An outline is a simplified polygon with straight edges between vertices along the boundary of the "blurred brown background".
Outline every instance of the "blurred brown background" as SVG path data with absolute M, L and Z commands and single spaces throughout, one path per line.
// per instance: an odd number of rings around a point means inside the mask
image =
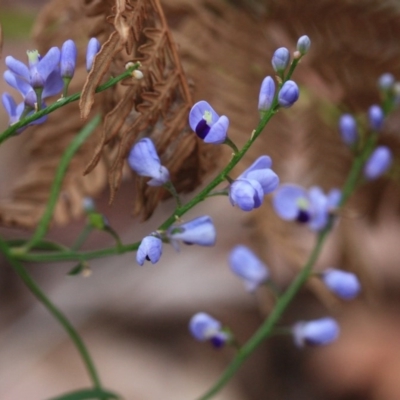
M 379 99 L 375 82 L 380 74 L 389 71 L 400 79 L 400 5 L 397 1 L 365 0 L 284 1 L 162 0 L 163 6 L 179 48 L 185 70 L 194 85 L 193 98 L 208 100 L 219 113 L 228 115 L 231 121 L 230 135 L 240 146 L 258 122 L 257 101 L 259 86 L 264 76 L 272 73 L 270 59 L 275 47 L 286 46 L 293 51 L 298 36 L 309 34 L 313 47 L 296 72 L 295 79 L 302 87 L 301 99 L 292 109 L 278 113 L 246 160 L 247 165 L 261 154 L 270 154 L 282 182 L 294 182 L 307 186 L 320 183 L 325 189 L 341 185 L 351 161 L 351 154 L 340 141 L 336 128 L 337 118 L 341 111 L 361 112 Z M 93 273 L 89 278 L 65 276 L 73 264 L 29 265 L 29 269 L 49 295 L 79 328 L 94 357 L 105 386 L 120 393 L 128 400 L 193 400 L 211 385 L 233 356 L 228 349 L 216 352 L 206 345 L 195 342 L 186 331 L 190 315 L 200 310 L 211 313 L 232 327 L 241 342 L 246 341 L 271 307 L 270 297 L 262 291 L 255 297 L 245 293 L 240 282 L 229 273 L 227 255 L 231 247 L 238 243 L 248 244 L 266 259 L 278 284 L 285 286 L 304 261 L 313 243 L 313 236 L 302 228 L 280 222 L 271 211 L 269 201 L 257 212 L 247 214 L 229 205 L 225 197 L 203 203 L 185 219 L 207 213 L 213 217 L 218 231 L 218 242 L 215 248 L 184 247 L 179 255 L 167 246 L 158 265 L 137 267 L 134 254 L 91 262 Z M 312 280 L 285 315 L 283 323 L 331 314 L 338 318 L 343 326 L 340 341 L 326 348 L 297 350 L 289 338 L 275 338 L 265 343 L 216 399 L 245 400 L 282 399 L 309 400 L 395 400 L 400 398 L 399 250 L 399 200 L 398 177 L 394 173 L 392 179 L 382 179 L 363 188 L 345 210 L 317 265 L 318 270 L 333 266 L 355 271 L 363 283 L 363 296 L 350 304 L 341 304 Z M 6 263 L 2 262 L 0 273 L 0 400 L 44 399 L 89 384 L 86 374 L 72 344 L 57 324 L 25 289 Z M 96 202 L 126 243 L 135 241 L 154 229 L 174 208 L 170 201 L 161 204 L 151 219 L 141 226 L 131 215 L 134 188 L 128 179 L 122 186 L 113 205 L 109 207 L 106 184 Z M 0 20 L 4 28 L 3 58 L 9 54 L 23 60 L 26 49 L 36 46 L 26 35 L 44 2 L 13 2 L 2 0 Z M 0 198 L 9 201 L 12 185 L 28 171 L 29 130 L 0 147 L 1 173 Z M 399 151 L 399 119 L 395 114 L 387 121 L 380 141 L 390 145 L 396 155 Z M 66 225 L 53 228 L 51 235 L 62 242 L 71 243 L 85 224 L 81 218 Z M 108 237 L 99 233 L 92 236 L 86 247 L 95 248 L 113 244 Z M 21 231 L 3 228 L 2 233 L 8 237 L 22 235 Z M 2 108 L 0 118 L 2 129 L 8 122 Z M 0 91 L 8 90 L 3 82 Z

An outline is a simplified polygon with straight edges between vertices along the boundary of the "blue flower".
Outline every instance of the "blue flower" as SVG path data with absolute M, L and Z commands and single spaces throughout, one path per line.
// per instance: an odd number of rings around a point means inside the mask
M 368 117 L 370 126 L 372 130 L 378 131 L 380 130 L 383 124 L 384 120 L 384 113 L 381 107 L 377 105 L 373 105 L 369 108 L 368 113 Z
M 297 85 L 294 81 L 290 80 L 287 80 L 283 85 L 278 95 L 278 102 L 282 107 L 287 108 L 291 107 L 298 99 L 299 97 L 299 89 Z
M 162 241 L 160 238 L 150 235 L 143 238 L 141 242 L 137 251 L 136 259 L 139 265 L 143 265 L 146 260 L 151 261 L 152 265 L 158 262 L 162 254 Z
M 393 156 L 391 150 L 386 146 L 378 146 L 373 152 L 370 156 L 366 163 L 364 167 L 364 174 L 367 179 L 372 180 L 376 179 L 383 175 L 389 169 L 391 165 L 393 160 Z
M 88 72 L 91 70 L 93 63 L 95 57 L 99 51 L 101 47 L 101 45 L 97 38 L 91 38 L 88 43 L 86 55 L 86 68 Z
M 199 312 L 192 317 L 189 323 L 189 329 L 193 337 L 199 341 L 210 341 L 214 347 L 219 348 L 223 346 L 230 338 L 229 334 L 223 331 L 221 322 L 212 317 L 208 314 L 203 312 Z
M 232 205 L 236 205 L 244 211 L 250 211 L 258 207 L 262 204 L 264 196 L 276 189 L 279 184 L 279 177 L 271 170 L 272 163 L 271 158 L 267 156 L 261 156 L 230 185 L 229 192 L 229 197 Z
M 189 114 L 189 125 L 199 138 L 203 139 L 205 143 L 219 144 L 223 143 L 227 137 L 227 132 L 229 125 L 229 119 L 224 115 L 220 117 L 206 101 L 198 101 L 192 108 Z
M 334 341 L 338 338 L 340 331 L 337 321 L 332 318 L 327 317 L 321 319 L 310 321 L 309 322 L 301 321 L 297 323 L 293 326 L 292 331 L 294 338 L 295 344 L 299 347 L 304 347 L 304 345 L 325 345 L 330 343 Z
M 257 287 L 266 282 L 269 277 L 269 272 L 266 265 L 249 249 L 242 245 L 237 245 L 231 252 L 229 258 L 229 263 L 232 271 L 242 279 L 243 279 L 246 289 L 250 292 L 256 291 Z
M 259 97 L 258 110 L 261 111 L 268 111 L 270 108 L 272 104 L 274 98 L 275 92 L 275 83 L 271 76 L 267 76 L 263 81 L 261 87 Z
M 279 74 L 283 72 L 284 72 L 288 65 L 290 60 L 290 53 L 288 49 L 284 47 L 282 47 L 277 49 L 274 53 L 271 61 L 273 69 Z
M 302 55 L 306 55 L 309 50 L 311 44 L 311 40 L 310 39 L 307 35 L 303 35 L 298 39 L 297 46 L 297 51 Z
M 2 95 L 2 103 L 9 117 L 9 125 L 12 125 L 19 121 L 23 112 L 25 108 L 25 104 L 22 102 L 17 105 L 12 97 L 9 93 L 5 92 Z M 48 116 L 44 116 L 30 123 L 29 125 L 40 124 L 46 121 L 47 117 Z M 20 133 L 27 127 L 25 126 L 18 129 L 16 133 Z M 31 109 L 31 111 L 27 113 L 27 117 L 35 111 Z
M 378 87 L 382 90 L 386 91 L 391 89 L 393 86 L 395 82 L 395 80 L 394 76 L 390 73 L 385 73 L 381 75 L 378 80 Z
M 284 184 L 278 188 L 273 199 L 273 206 L 276 212 L 282 219 L 290 221 L 296 221 L 300 223 L 306 223 L 312 231 L 319 231 L 324 229 L 329 219 L 330 214 L 339 204 L 341 197 L 341 192 L 336 189 L 332 189 L 326 196 L 319 187 L 311 187 L 308 191 L 299 186 L 290 184 Z
M 176 248 L 178 249 L 176 245 L 176 241 L 179 240 L 183 241 L 186 244 L 196 244 L 202 246 L 214 246 L 216 241 L 216 231 L 212 219 L 208 216 L 202 216 L 187 222 L 180 225 L 174 225 L 169 228 L 167 232 L 167 237 Z
M 63 82 L 60 73 L 59 65 L 60 57 L 60 51 L 57 47 L 52 47 L 42 59 L 37 51 L 28 52 L 29 64 L 29 68 L 20 61 L 10 56 L 6 57 L 6 65 L 10 69 L 4 72 L 4 78 L 8 84 L 19 91 L 24 98 L 25 104 L 33 109 L 37 107 L 37 93 L 40 92 L 41 100 L 59 93 L 63 87 Z
M 329 290 L 336 294 L 339 297 L 344 300 L 351 300 L 355 298 L 359 293 L 361 289 L 360 282 L 355 274 L 337 269 L 330 268 L 325 271 L 320 275 L 322 280 Z
M 73 40 L 68 40 L 63 43 L 61 50 L 60 63 L 60 70 L 62 78 L 67 78 L 71 79 L 73 76 L 75 71 L 77 55 L 77 48 Z
M 354 144 L 358 139 L 357 123 L 353 116 L 349 114 L 344 114 L 340 117 L 339 124 L 339 128 L 343 142 L 346 144 L 350 146 Z
M 150 186 L 161 186 L 170 180 L 169 172 L 166 167 L 162 166 L 154 145 L 152 141 L 148 138 L 143 138 L 136 143 L 132 148 L 128 157 L 128 162 L 130 166 L 138 175 L 143 176 L 150 177 L 153 178 L 146 183 Z

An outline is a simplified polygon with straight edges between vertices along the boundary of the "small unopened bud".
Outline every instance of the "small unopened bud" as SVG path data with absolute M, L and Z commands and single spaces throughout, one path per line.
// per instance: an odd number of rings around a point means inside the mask
M 303 35 L 298 39 L 297 46 L 297 51 L 299 51 L 301 55 L 306 55 L 309 50 L 311 43 L 311 42 L 308 36 L 307 35 Z
M 135 79 L 140 80 L 144 77 L 142 76 L 144 76 L 142 71 L 138 70 L 134 70 L 132 73 L 132 75 Z
M 383 73 L 379 78 L 378 83 L 378 87 L 382 90 L 387 90 L 391 89 L 395 82 L 394 76 L 390 73 Z
M 284 47 L 281 47 L 276 50 L 273 55 L 271 62 L 274 70 L 279 74 L 283 72 L 284 72 L 288 65 L 290 60 L 290 54 L 288 49 Z

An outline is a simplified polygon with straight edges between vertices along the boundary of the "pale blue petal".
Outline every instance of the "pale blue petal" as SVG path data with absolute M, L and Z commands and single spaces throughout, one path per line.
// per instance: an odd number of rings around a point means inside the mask
M 146 236 L 141 242 L 137 251 L 136 259 L 138 264 L 142 266 L 147 259 L 150 259 L 151 263 L 154 264 L 158 262 L 162 254 L 162 242 L 160 238 L 153 236 Z
M 247 291 L 253 291 L 260 285 L 268 280 L 269 274 L 267 267 L 251 250 L 244 246 L 239 245 L 232 250 L 229 257 L 229 263 L 232 271 L 237 275 L 244 280 Z
M 203 246 L 214 246 L 216 241 L 216 231 L 212 219 L 208 216 L 202 216 L 183 224 L 179 226 L 173 226 L 169 229 L 168 236 L 173 240 L 180 240 L 188 244 L 195 244 Z
M 265 169 L 261 170 L 256 170 L 252 171 L 247 174 L 247 179 L 252 180 L 257 180 L 262 187 L 264 195 L 269 194 L 277 188 L 279 184 L 279 178 L 276 173 L 269 169 Z
M 236 179 L 230 186 L 229 193 L 229 197 L 232 205 L 237 205 L 241 210 L 246 211 L 250 211 L 254 209 L 259 207 L 262 203 L 264 194 L 262 187 L 259 182 L 254 180 L 242 179 Z
M 361 290 L 361 285 L 356 275 L 355 274 L 337 269 L 329 269 L 324 271 L 322 275 L 322 279 L 325 284 L 328 288 L 332 292 L 342 299 L 347 300 L 352 300 L 358 295 Z
M 59 94 L 62 91 L 63 87 L 63 82 L 58 66 L 48 77 L 45 83 L 42 95 L 43 100 L 44 99 L 51 96 Z
M 30 80 L 30 74 L 29 69 L 25 64 L 11 56 L 7 56 L 5 59 L 5 63 L 6 65 L 10 70 L 12 72 L 20 76 L 29 82 Z
M 275 193 L 273 200 L 273 206 L 276 212 L 282 219 L 287 220 L 293 220 L 298 217 L 299 209 L 299 202 L 300 200 L 308 202 L 308 198 L 307 193 L 302 187 L 296 185 L 288 184 L 284 184 L 279 187 Z
M 204 139 L 205 144 L 206 143 L 219 144 L 223 143 L 226 139 L 227 135 L 227 131 L 229 127 L 229 119 L 225 116 L 221 116 L 211 127 L 209 132 Z
M 58 65 L 60 61 L 60 54 L 61 56 L 60 49 L 57 47 L 52 47 L 41 60 L 37 63 L 36 67 L 39 74 L 41 78 L 45 81 Z
M 323 345 L 328 344 L 334 341 L 338 338 L 340 331 L 338 323 L 332 318 L 327 317 L 321 319 L 308 322 L 298 322 L 293 328 L 293 333 L 295 342 L 297 346 L 302 347 L 306 344 L 313 345 Z
M 205 341 L 211 339 L 213 336 L 221 331 L 222 327 L 221 323 L 217 320 L 206 313 L 201 312 L 194 315 L 191 319 L 189 323 L 189 329 L 191 333 L 194 338 L 200 341 Z
M 270 157 L 265 155 L 264 156 L 260 156 L 257 160 L 254 161 L 252 165 L 245 170 L 238 178 L 239 179 L 244 178 L 248 178 L 248 174 L 252 172 L 253 171 L 264 169 L 268 169 L 272 167 L 272 161 Z
M 16 75 L 10 71 L 6 70 L 3 75 L 4 78 L 7 83 L 14 88 L 20 92 L 24 97 L 32 90 L 33 90 L 31 85 L 21 77 Z
M 210 126 L 214 124 L 218 121 L 219 117 L 219 116 L 214 110 L 208 102 L 202 100 L 194 104 L 189 114 L 189 124 L 192 130 L 195 131 L 197 126 L 199 122 L 203 117 L 206 111 L 211 113 L 212 119 Z

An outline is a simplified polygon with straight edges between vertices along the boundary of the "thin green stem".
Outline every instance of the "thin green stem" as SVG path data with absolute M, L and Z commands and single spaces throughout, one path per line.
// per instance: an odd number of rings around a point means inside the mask
M 102 390 L 100 379 L 90 355 L 83 341 L 78 333 L 66 317 L 50 300 L 31 277 L 28 272 L 24 267 L 24 266 L 14 259 L 6 242 L 0 237 L 0 250 L 4 255 L 14 270 L 32 293 L 47 309 L 55 319 L 59 322 L 70 337 L 79 353 L 84 363 L 95 388 L 99 390 Z
M 0 135 L 0 144 L 15 134 L 17 130 L 44 116 L 49 114 L 62 107 L 72 102 L 79 100 L 81 96 L 81 93 L 77 93 L 70 96 L 62 98 L 55 102 L 49 106 L 41 110 L 36 112 L 29 116 L 21 119 L 21 120 L 10 126 Z M 101 85 L 96 89 L 96 93 L 101 92 L 115 85 L 122 80 L 132 76 L 132 72 L 140 67 L 140 63 L 136 63 L 119 76 L 112 78 L 102 85 Z
M 87 224 L 85 226 L 74 243 L 71 248 L 71 250 L 75 251 L 80 249 L 80 248 L 87 239 L 92 231 L 93 229 L 93 227 L 91 225 Z
M 312 273 L 312 269 L 320 254 L 324 243 L 334 224 L 335 216 L 331 214 L 327 226 L 318 234 L 316 243 L 308 259 L 303 268 L 284 293 L 278 298 L 275 306 L 271 313 L 261 326 L 243 347 L 210 390 L 197 400 L 209 400 L 227 384 L 241 366 L 262 342 L 272 334 L 276 324 L 295 296 Z M 361 172 L 366 160 L 373 149 L 376 139 L 376 135 L 371 135 L 368 139 L 361 154 L 355 158 L 347 179 L 343 187 L 342 196 L 339 207 L 342 207 L 354 191 L 357 186 Z
M 171 181 L 168 181 L 163 185 L 165 189 L 169 191 L 170 193 L 174 198 L 176 202 L 177 206 L 177 207 L 181 207 L 182 203 L 181 202 L 180 197 L 175 187 Z
M 80 147 L 100 123 L 101 119 L 100 115 L 97 115 L 90 121 L 84 127 L 74 138 L 62 157 L 56 172 L 54 181 L 52 185 L 49 199 L 44 213 L 32 237 L 20 251 L 25 252 L 33 247 L 43 238 L 47 231 L 53 215 L 53 212 L 57 202 L 61 188 L 64 176 L 73 157 Z

